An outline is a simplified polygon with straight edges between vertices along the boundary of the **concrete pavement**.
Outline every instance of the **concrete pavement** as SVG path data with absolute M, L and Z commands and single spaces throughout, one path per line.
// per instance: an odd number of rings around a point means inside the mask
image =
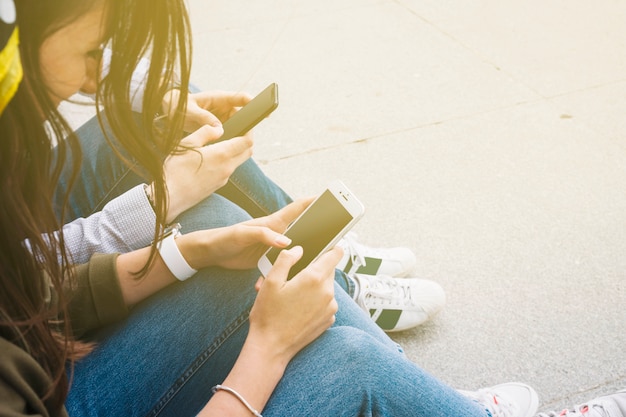
M 626 2 L 570 0 L 512 2 L 497 0 L 470 2 L 443 0 L 292 0 L 244 1 L 189 0 L 194 36 L 193 81 L 204 88 L 258 92 L 271 82 L 280 84 L 280 107 L 256 129 L 255 157 L 265 171 L 294 196 L 317 194 L 331 179 L 340 178 L 364 201 L 368 213 L 355 229 L 363 242 L 381 246 L 403 245 L 414 249 L 420 261 L 413 275 L 435 280 L 445 287 L 449 305 L 430 324 L 394 336 L 412 359 L 454 387 L 472 389 L 518 379 L 538 389 L 543 409 L 566 406 L 626 386 L 626 138 Z

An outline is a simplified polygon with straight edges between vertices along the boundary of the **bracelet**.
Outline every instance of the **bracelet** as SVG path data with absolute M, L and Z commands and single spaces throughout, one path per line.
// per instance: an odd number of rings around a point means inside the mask
M 167 228 L 161 240 L 157 244 L 157 248 L 162 259 L 170 271 L 178 280 L 183 281 L 194 275 L 197 271 L 189 265 L 178 248 L 178 247 L 174 239 L 180 235 L 180 223 Z
M 212 388 L 212 392 L 215 393 L 220 390 L 227 392 L 234 396 L 256 417 L 262 417 L 262 415 L 249 404 L 238 392 L 231 388 L 223 385 L 217 385 Z

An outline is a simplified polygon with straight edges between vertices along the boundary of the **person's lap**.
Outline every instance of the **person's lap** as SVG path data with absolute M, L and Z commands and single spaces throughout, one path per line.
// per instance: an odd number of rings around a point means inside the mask
M 258 270 L 230 271 L 218 268 L 209 268 L 199 272 L 195 277 L 184 283 L 173 285 L 136 306 L 126 320 L 94 334 L 97 349 L 74 368 L 74 382 L 67 403 L 68 409 L 79 415 L 98 414 L 101 407 L 109 413 L 113 408 L 121 415 L 186 415 L 180 410 L 188 410 L 189 415 L 210 398 L 210 387 L 223 381 L 236 359 L 247 333 L 249 310 L 255 298 L 254 284 L 259 275 Z M 188 226 L 189 231 L 235 223 L 248 219 L 248 214 L 221 196 L 212 196 L 177 219 Z M 366 330 L 392 355 L 402 355 L 398 348 L 337 285 L 336 290 L 339 307 L 335 327 L 352 327 Z M 223 213 L 220 219 L 201 217 L 208 203 Z M 334 341 L 338 350 L 342 349 L 341 344 Z
M 137 306 L 126 320 L 97 334 L 98 344 L 95 351 L 75 366 L 73 384 L 66 404 L 71 415 L 149 415 L 172 416 L 195 415 L 211 396 L 211 387 L 222 382 L 235 362 L 248 330 L 248 314 L 255 297 L 254 283 L 259 275 L 257 271 L 228 271 L 217 268 L 202 270 L 196 277 L 184 283 L 174 285 Z M 305 415 L 476 416 L 484 415 L 476 406 L 408 361 L 396 347 L 338 286 L 335 293 L 339 304 L 336 324 L 305 349 L 292 361 L 264 411 L 264 416 Z
M 480 407 L 420 368 L 364 329 L 349 325 L 332 327 L 294 358 L 263 412 L 264 416 L 366 416 L 420 417 L 486 417 L 486 413 Z M 351 308 L 342 304 L 342 308 Z

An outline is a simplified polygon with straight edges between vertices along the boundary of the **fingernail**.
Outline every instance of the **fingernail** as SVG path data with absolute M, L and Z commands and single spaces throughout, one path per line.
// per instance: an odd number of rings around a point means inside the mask
M 289 249 L 289 251 L 292 255 L 297 256 L 301 256 L 303 253 L 303 248 L 300 246 L 294 246 L 293 248 Z
M 221 127 L 222 125 L 222 124 L 219 120 L 215 120 L 210 123 L 211 126 L 216 127 Z
M 281 246 L 286 246 L 288 245 L 293 241 L 287 237 L 283 235 L 278 235 L 275 240 L 276 243 Z

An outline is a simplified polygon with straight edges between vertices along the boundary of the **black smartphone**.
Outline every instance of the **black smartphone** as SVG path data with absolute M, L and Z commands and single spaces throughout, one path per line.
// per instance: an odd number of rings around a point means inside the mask
M 261 121 L 272 113 L 278 107 L 278 88 L 276 83 L 272 83 L 249 102 L 235 113 L 223 124 L 224 134 L 216 142 L 225 140 L 244 135 Z

